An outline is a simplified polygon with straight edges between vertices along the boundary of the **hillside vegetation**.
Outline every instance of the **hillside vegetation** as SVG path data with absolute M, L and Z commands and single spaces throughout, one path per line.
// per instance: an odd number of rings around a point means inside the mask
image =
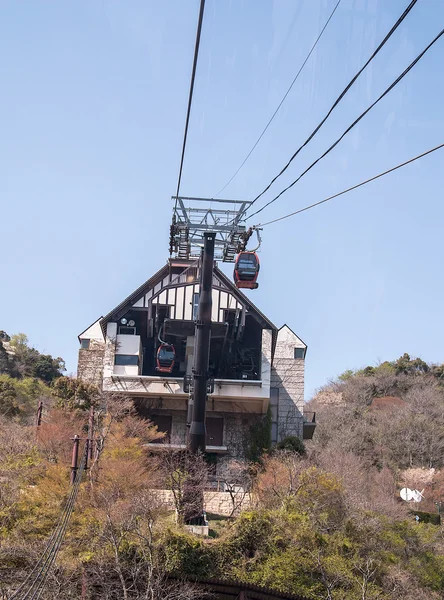
M 251 492 L 251 507 L 228 519 L 211 519 L 211 538 L 191 536 L 157 491 L 165 488 L 174 491 L 180 513 L 187 485 L 206 482 L 210 468 L 201 457 L 191 458 L 176 452 L 153 453 L 146 444 L 162 435 L 136 415 L 131 405 L 117 397 L 103 396 L 90 387 L 66 377 L 55 377 L 49 384 L 35 377 L 30 379 L 40 392 L 24 392 L 17 404 L 33 407 L 40 395 L 45 395 L 46 414 L 37 432 L 28 409 L 4 412 L 0 420 L 0 592 L 6 597 L 24 580 L 41 554 L 69 491 L 70 439 L 75 432 L 85 438 L 90 404 L 96 407 L 98 448 L 83 481 L 66 538 L 41 598 L 136 599 L 149 598 L 153 600 L 205 597 L 192 580 L 196 578 L 217 578 L 259 585 L 313 599 L 356 600 L 442 599 L 444 588 L 444 553 L 441 526 L 416 521 L 408 506 L 399 500 L 398 490 L 407 471 L 431 472 L 438 482 L 441 467 L 444 419 L 439 407 L 443 404 L 442 373 L 439 368 L 431 368 L 405 356 L 398 361 L 357 372 L 348 372 L 324 388 L 313 404 L 317 412 L 318 428 L 313 441 L 306 444 L 305 453 L 290 443 L 282 445 L 286 449 L 263 453 L 261 460 L 238 471 Z M 31 386 L 25 373 L 5 376 L 17 386 Z M 371 407 L 374 398 L 399 398 L 382 408 Z

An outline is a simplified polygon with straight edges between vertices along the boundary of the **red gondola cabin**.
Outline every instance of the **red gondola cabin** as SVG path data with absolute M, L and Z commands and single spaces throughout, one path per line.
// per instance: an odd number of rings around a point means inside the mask
M 159 347 L 157 351 L 157 360 L 156 371 L 164 373 L 171 373 L 174 367 L 176 354 L 175 353 L 175 349 L 173 345 L 162 343 Z
M 257 289 L 258 285 L 257 280 L 260 268 L 259 258 L 255 252 L 242 252 L 237 255 L 234 271 L 234 281 L 237 288 Z

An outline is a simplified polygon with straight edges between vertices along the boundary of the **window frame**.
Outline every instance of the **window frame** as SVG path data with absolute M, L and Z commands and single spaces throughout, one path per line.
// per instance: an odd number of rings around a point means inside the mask
M 139 366 L 139 355 L 131 355 L 119 354 L 115 354 L 114 361 L 114 365 L 117 366 Z M 120 362 L 119 359 L 123 360 L 126 359 L 132 359 L 133 362 Z
M 306 352 L 306 348 L 296 347 L 294 349 L 294 359 L 297 360 L 304 360 L 305 358 Z M 302 352 L 302 356 L 297 356 L 298 351 Z
M 136 327 L 125 326 L 121 325 L 120 327 L 119 325 L 118 335 L 136 335 Z M 132 330 L 132 333 L 122 333 L 121 329 Z
M 90 347 L 90 339 L 80 339 L 81 349 L 89 349 Z

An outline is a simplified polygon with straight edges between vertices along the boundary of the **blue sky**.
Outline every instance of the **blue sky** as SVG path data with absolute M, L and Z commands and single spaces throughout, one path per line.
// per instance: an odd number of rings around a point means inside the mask
M 168 229 L 178 172 L 199 0 L 42 2 L 0 2 L 0 110 L 2 126 L 0 135 L 1 261 L 0 328 L 12 333 L 23 331 L 38 349 L 65 358 L 69 373 L 76 369 L 79 332 L 126 297 L 164 263 L 168 255 Z M 404 351 L 432 362 L 443 362 L 443 187 L 443 150 L 347 196 L 263 230 L 260 287 L 250 297 L 278 326 L 286 322 L 309 346 L 306 363 L 306 396 L 344 370 L 398 357 Z M 181 190 L 184 195 L 214 196 L 236 170 L 280 100 L 336 2 L 326 0 L 207 0 L 186 158 Z M 260 214 L 262 222 L 289 212 L 360 181 L 444 141 L 443 98 L 444 39 L 440 40 L 391 94 L 383 100 L 335 150 L 277 202 Z M 301 144 L 407 5 L 407 0 L 343 0 L 324 35 L 264 139 L 222 196 L 252 200 Z M 271 199 L 329 145 L 364 108 L 382 92 L 444 25 L 444 4 L 439 0 L 420 0 L 406 20 L 356 84 L 309 147 L 303 151 L 263 200 Z

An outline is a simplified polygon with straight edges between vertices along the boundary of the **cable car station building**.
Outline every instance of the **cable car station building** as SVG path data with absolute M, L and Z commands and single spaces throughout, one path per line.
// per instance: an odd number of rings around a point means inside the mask
M 104 392 L 112 392 L 132 398 L 139 413 L 154 422 L 166 436 L 158 445 L 160 451 L 166 445 L 176 448 L 185 447 L 187 436 L 187 408 L 192 380 L 195 327 L 199 297 L 200 266 L 198 261 L 171 259 L 168 263 L 109 313 L 99 319 L 79 335 L 78 378 L 97 384 Z M 207 452 L 217 455 L 217 463 L 222 465 L 225 458 L 241 458 L 245 456 L 249 433 L 271 407 L 273 444 L 289 435 L 311 438 L 316 424 L 304 420 L 304 365 L 307 346 L 286 324 L 279 329 L 215 266 L 212 289 L 212 316 L 209 373 L 211 381 L 206 410 L 206 438 Z M 158 367 L 160 354 L 169 361 L 167 371 Z

